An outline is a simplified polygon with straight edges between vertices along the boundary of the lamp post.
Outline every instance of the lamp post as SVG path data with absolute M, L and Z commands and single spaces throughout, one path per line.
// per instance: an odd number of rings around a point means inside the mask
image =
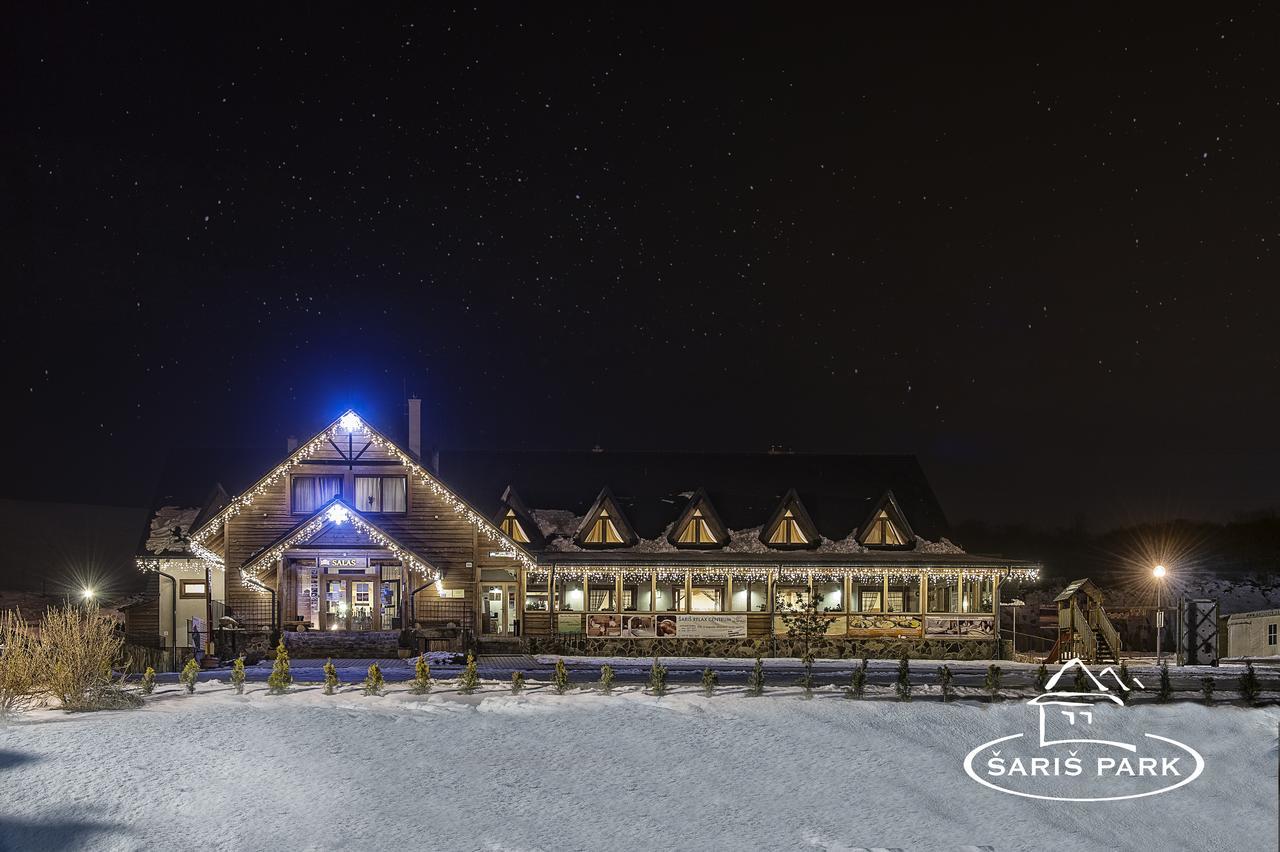
M 81 597 L 86 605 L 90 605 L 93 603 L 96 593 L 94 589 L 87 587 L 81 590 Z
M 1152 569 L 1152 575 L 1156 579 L 1157 597 L 1156 628 L 1156 643 L 1157 665 L 1161 664 L 1162 660 L 1161 647 L 1161 636 L 1163 631 L 1164 621 L 1161 605 L 1161 593 L 1167 571 L 1164 565 L 1158 564 Z
M 999 606 L 1012 608 L 1012 653 L 1016 656 L 1016 641 L 1017 635 L 1016 631 L 1017 623 L 1017 611 L 1019 607 L 1025 606 L 1025 601 L 1016 598 L 1006 602 L 1001 602 Z

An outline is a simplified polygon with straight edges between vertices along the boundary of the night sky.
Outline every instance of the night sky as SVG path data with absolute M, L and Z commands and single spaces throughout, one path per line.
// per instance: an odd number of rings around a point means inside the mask
M 1280 66 L 1276 15 L 1263 9 L 1236 18 L 1081 7 L 934 9 L 899 15 L 804 10 L 746 18 L 739 8 L 444 7 L 407 18 L 306 8 L 135 7 L 26 4 L 9 12 L 2 122 L 5 396 L 11 407 L 5 496 L 138 505 L 149 502 L 157 466 L 172 446 L 277 445 L 321 427 L 350 405 L 390 432 L 400 428 L 405 390 L 423 395 L 429 446 L 765 451 L 917 452 L 952 518 L 1096 527 L 1175 515 L 1214 518 L 1280 505 L 1280 348 L 1275 339 L 1280 277 Z

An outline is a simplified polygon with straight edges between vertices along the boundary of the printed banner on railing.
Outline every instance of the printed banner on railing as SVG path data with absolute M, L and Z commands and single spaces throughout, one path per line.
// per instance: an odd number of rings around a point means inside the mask
M 705 614 L 676 615 L 676 638 L 732 639 L 734 638 L 747 638 L 747 617 L 743 615 Z

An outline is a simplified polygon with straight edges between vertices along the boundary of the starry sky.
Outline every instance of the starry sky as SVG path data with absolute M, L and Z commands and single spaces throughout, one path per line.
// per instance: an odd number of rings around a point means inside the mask
M 326 9 L 130 9 L 97 4 L 26 4 L 10 16 L 2 115 L 5 396 L 16 407 L 6 497 L 146 504 L 158 465 L 174 446 L 273 446 L 321 427 L 350 405 L 392 432 L 401 424 L 405 391 L 425 398 L 426 443 L 449 447 L 764 451 L 912 452 L 919 455 L 953 520 L 1099 527 L 1178 515 L 1212 519 L 1280 505 L 1277 189 L 1280 185 L 1280 82 L 1273 11 L 1162 16 L 1107 7 L 853 9 L 746 15 L 737 7 L 426 7 L 411 16 Z

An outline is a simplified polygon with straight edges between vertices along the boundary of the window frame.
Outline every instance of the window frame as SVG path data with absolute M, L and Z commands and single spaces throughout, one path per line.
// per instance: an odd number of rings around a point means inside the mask
M 409 507 L 409 500 L 408 477 L 404 474 L 371 474 L 361 473 L 353 475 L 352 488 L 352 499 L 354 503 L 358 480 L 364 479 L 378 479 L 378 510 L 369 510 L 359 506 L 354 507 L 363 514 L 380 515 L 398 515 L 407 514 Z M 385 506 L 387 501 L 384 482 L 393 479 L 398 479 L 404 482 L 404 508 L 396 510 L 386 510 Z
M 203 579 L 186 579 L 184 578 L 179 580 L 179 599 L 204 599 L 209 597 L 209 584 Z M 188 592 L 188 586 L 200 586 L 204 591 L 197 593 Z
M 1267 625 L 1267 646 L 1274 646 L 1278 644 L 1278 634 L 1280 634 L 1280 627 L 1278 627 L 1277 623 L 1271 623 Z
M 333 479 L 338 481 L 338 489 L 334 496 L 340 499 L 345 499 L 345 476 L 338 474 L 302 473 L 289 475 L 288 495 L 290 515 L 312 515 L 334 498 L 330 496 L 329 500 L 312 508 L 298 508 L 295 489 L 295 482 L 302 479 Z

